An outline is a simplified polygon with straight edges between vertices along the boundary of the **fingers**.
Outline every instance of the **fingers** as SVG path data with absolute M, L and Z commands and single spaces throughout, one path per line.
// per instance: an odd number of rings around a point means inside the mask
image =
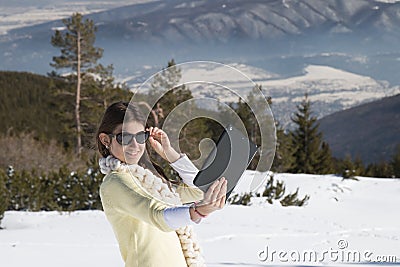
M 227 180 L 223 177 L 222 178 L 215 181 L 213 183 L 209 188 L 206 193 L 205 196 L 201 201 L 197 203 L 198 208 L 202 210 L 203 214 L 209 214 L 224 207 L 226 199 L 227 184 Z
M 149 140 L 152 147 L 157 151 L 159 151 L 161 149 L 161 145 L 159 141 L 156 139 L 159 139 L 154 137 L 156 137 L 154 133 L 154 127 L 149 127 L 151 128 L 146 128 L 150 133 Z
M 227 184 L 227 180 L 223 177 L 224 180 L 221 183 L 220 189 L 216 197 L 216 207 L 221 208 L 222 208 L 225 202 L 224 198 L 226 198 Z
M 146 129 L 147 131 L 148 129 L 150 133 L 150 137 L 152 137 L 156 140 L 160 142 L 164 148 L 166 148 L 170 146 L 170 142 L 166 133 L 161 129 L 157 127 L 151 127 Z
M 218 208 L 221 209 L 224 207 L 226 199 L 226 194 L 224 194 L 224 195 L 220 200 L 218 204 Z
M 220 205 L 221 199 L 226 195 L 227 181 L 223 176 L 222 178 L 215 181 L 209 188 L 206 193 L 204 200 L 208 205 L 214 205 L 219 207 Z
M 214 202 L 218 200 L 219 201 L 222 196 L 221 193 L 221 189 L 224 185 L 226 181 L 224 177 L 223 177 L 219 179 L 219 182 L 213 191 L 212 195 L 211 196 L 211 202 Z
M 150 133 L 150 137 L 151 136 L 158 138 L 162 137 L 165 133 L 163 130 L 157 127 L 151 127 L 146 129 L 147 131 L 148 129 Z
M 218 180 L 214 181 L 213 183 L 208 189 L 205 195 L 204 199 L 207 203 L 208 204 L 211 199 L 211 197 L 213 193 L 213 192 L 218 185 L 220 181 Z
M 153 148 L 158 148 L 160 147 L 161 149 L 161 144 L 151 136 L 149 138 L 150 144 L 151 144 Z

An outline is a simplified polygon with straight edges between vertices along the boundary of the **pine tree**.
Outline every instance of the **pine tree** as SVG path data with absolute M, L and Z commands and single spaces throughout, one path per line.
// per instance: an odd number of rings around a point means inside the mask
M 321 147 L 320 151 L 319 162 L 317 166 L 317 173 L 320 174 L 328 174 L 333 172 L 334 171 L 332 158 L 332 154 L 328 143 L 324 142 L 323 141 Z
M 400 144 L 398 144 L 396 148 L 395 152 L 392 157 L 391 161 L 392 169 L 394 177 L 400 178 Z
M 247 124 L 248 133 L 250 137 L 253 142 L 259 145 L 261 144 L 261 134 L 259 126 L 267 127 L 268 135 L 275 135 L 274 128 L 275 122 L 268 106 L 272 106 L 272 98 L 265 96 L 264 98 L 260 98 L 260 93 L 264 96 L 263 90 L 261 85 L 256 84 L 252 89 L 247 96 L 248 106 L 250 110 L 250 116 L 246 119 L 248 120 Z M 256 118 L 255 114 L 260 116 Z
M 296 106 L 298 110 L 292 119 L 296 126 L 296 129 L 291 133 L 291 137 L 293 149 L 293 156 L 295 159 L 295 163 L 293 167 L 290 171 L 296 173 L 310 173 L 315 174 L 322 170 L 326 168 L 320 164 L 329 165 L 327 161 L 329 161 L 330 155 L 325 155 L 330 153 L 328 148 L 325 144 L 323 149 L 322 146 L 322 134 L 318 129 L 319 125 L 316 117 L 312 115 L 311 103 L 306 93 L 305 97 L 301 104 Z
M 274 127 L 275 123 L 269 109 L 266 104 L 271 105 L 272 103 L 271 97 L 263 98 L 259 98 L 260 93 L 263 94 L 261 85 L 256 84 L 250 91 L 247 96 L 246 103 L 239 97 L 238 102 L 232 103 L 228 103 L 229 105 L 236 113 L 240 118 L 240 123 L 243 123 L 246 129 L 248 135 L 251 141 L 261 147 L 261 133 L 260 126 L 264 127 L 263 132 L 266 136 L 264 136 L 264 142 L 270 141 L 272 143 L 275 136 L 275 129 Z M 256 169 L 260 158 L 260 154 L 268 154 L 269 151 L 264 151 L 270 149 L 273 145 L 264 143 L 260 150 L 260 153 L 257 153 L 249 165 L 249 169 Z M 273 153 L 271 153 L 267 160 L 270 164 L 263 164 L 263 167 L 269 168 L 272 163 L 273 157 Z M 266 169 L 259 171 L 268 171 Z M 255 114 L 258 114 L 257 119 Z M 267 138 L 271 138 L 271 139 L 266 140 Z
M 295 161 L 295 160 L 293 156 L 293 150 L 291 144 L 291 139 L 290 133 L 285 133 L 285 130 L 281 127 L 279 123 L 278 122 L 276 126 L 277 128 L 277 143 L 276 150 L 272 167 L 273 172 L 280 172 L 280 173 L 289 171 L 293 168 Z
M 372 177 L 387 178 L 391 178 L 395 177 L 393 170 L 393 165 L 387 162 L 382 161 L 377 163 L 372 163 L 367 166 L 366 173 L 367 176 Z
M 92 102 L 97 106 L 101 106 L 104 111 L 112 102 L 121 100 L 121 96 L 123 100 L 133 95 L 129 94 L 120 91 L 128 91 L 128 86 L 124 83 L 115 83 L 114 70 L 113 64 L 106 66 L 101 65 L 103 64 L 98 64 L 93 70 L 97 77 L 92 76 L 84 76 L 84 84 L 86 88 L 90 87 L 93 89 L 92 92 L 87 92 L 84 97 L 87 99 L 89 98 L 93 100 Z
M 298 199 L 298 192 L 299 188 L 297 188 L 295 192 L 284 197 L 280 202 L 282 206 L 302 206 L 306 204 L 310 197 L 309 195 L 304 196 L 304 198 L 302 199 Z
M 0 225 L 1 226 L 1 222 L 4 217 L 4 214 L 5 212 L 8 208 L 8 200 L 9 200 L 8 196 L 8 192 L 6 186 L 7 175 L 3 169 L 0 169 Z M 1 227 L 0 228 L 1 229 L 2 229 Z
M 156 100 L 155 97 L 160 95 L 160 91 L 163 93 L 162 97 L 157 101 L 155 107 L 152 107 L 157 115 L 157 126 L 162 127 L 164 121 L 168 114 L 178 105 L 183 102 L 192 98 L 191 90 L 184 85 L 176 86 L 180 83 L 181 77 L 181 71 L 175 62 L 173 58 L 168 62 L 167 67 L 163 68 L 161 72 L 155 75 L 151 87 L 149 94 L 150 101 L 154 102 Z
M 349 178 L 354 179 L 355 177 L 356 176 L 360 174 L 357 171 L 357 169 L 350 155 L 348 153 L 343 160 L 341 162 L 341 167 L 340 167 L 342 172 L 341 174 L 344 179 Z
M 266 197 L 266 201 L 271 204 L 273 204 L 273 200 L 277 200 L 282 198 L 283 196 L 284 198 L 285 191 L 286 189 L 283 181 L 278 181 L 280 180 L 275 181 L 273 175 L 271 175 L 269 179 L 261 196 Z
M 168 62 L 167 67 L 162 69 L 163 70 L 154 77 L 149 94 L 149 99 L 154 103 L 156 99 L 156 103 L 153 107 L 149 107 L 154 115 L 150 116 L 149 120 L 151 125 L 163 128 L 166 119 L 172 110 L 174 113 L 174 117 L 187 118 L 191 120 L 181 129 L 182 124 L 173 129 L 170 128 L 168 132 L 172 145 L 176 145 L 176 142 L 179 142 L 179 149 L 193 159 L 200 157 L 199 144 L 201 139 L 210 135 L 205 118 L 191 119 L 196 115 L 198 110 L 194 102 L 185 102 L 185 109 L 175 110 L 173 109 L 182 103 L 193 98 L 190 89 L 184 85 L 180 85 L 181 75 L 181 71 L 173 59 Z M 160 157 L 150 148 L 151 158 L 156 160 L 167 172 L 171 174 L 170 178 L 174 179 L 175 174 L 166 162 L 162 161 Z M 178 140 L 174 139 L 178 134 L 179 130 Z M 157 101 L 156 97 L 161 95 Z M 171 124 L 167 126 L 171 127 Z M 148 103 L 143 104 L 148 105 Z
M 365 175 L 365 167 L 363 162 L 362 161 L 361 157 L 357 155 L 355 158 L 354 162 L 354 166 L 357 174 L 359 176 Z
M 76 85 L 75 100 L 75 115 L 74 113 L 76 132 L 76 152 L 80 157 L 82 148 L 81 135 L 81 121 L 80 114 L 81 90 L 83 74 L 95 66 L 97 60 L 101 58 L 103 53 L 103 49 L 94 46 L 96 28 L 93 20 L 87 19 L 84 22 L 80 13 L 74 13 L 71 18 L 65 19 L 62 20 L 66 28 L 65 32 L 58 31 L 57 29 L 51 39 L 52 45 L 61 49 L 61 55 L 53 57 L 53 61 L 50 65 L 56 69 L 65 68 L 72 70 L 73 74 L 69 76 L 72 83 Z
M 240 118 L 240 123 L 243 123 L 246 130 L 248 136 L 251 141 L 259 145 L 261 140 L 261 135 L 257 121 L 251 109 L 248 104 L 248 103 L 242 101 L 242 100 L 239 96 L 238 102 L 234 103 L 229 103 L 229 105 L 236 113 Z M 257 166 L 257 165 L 259 158 L 259 154 L 257 153 L 249 165 L 248 169 L 252 169 L 254 170 Z
M 272 204 L 276 201 L 280 202 L 282 206 L 302 206 L 306 204 L 310 197 L 309 195 L 305 195 L 303 199 L 298 199 L 298 192 L 299 188 L 298 187 L 294 193 L 285 194 L 286 189 L 283 181 L 274 180 L 274 176 L 275 175 L 271 174 L 267 183 L 262 193 L 257 193 L 253 194 L 252 192 L 248 193 L 238 194 L 232 194 L 228 199 L 228 203 L 236 205 L 244 205 L 246 206 L 251 205 L 251 199 L 254 197 L 260 197 L 264 198 L 267 203 Z
M 83 76 L 83 79 L 81 95 L 81 117 L 82 145 L 86 152 L 94 150 L 96 145 L 94 136 L 98 126 L 98 119 L 109 105 L 114 102 L 123 100 L 129 102 L 132 97 L 132 92 L 130 92 L 125 84 L 115 83 L 113 72 L 114 69 L 112 65 L 106 66 L 99 64 L 94 70 L 96 76 L 88 75 Z M 135 98 L 139 98 L 139 94 L 135 94 Z M 85 157 L 85 161 L 89 158 Z

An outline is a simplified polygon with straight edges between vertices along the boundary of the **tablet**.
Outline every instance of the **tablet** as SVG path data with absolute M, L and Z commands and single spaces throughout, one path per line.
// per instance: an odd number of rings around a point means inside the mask
M 194 179 L 194 184 L 205 193 L 215 180 L 223 176 L 228 181 L 227 188 L 226 201 L 239 181 L 242 175 L 250 163 L 259 148 L 251 141 L 239 130 L 232 125 L 228 125 L 224 129 L 216 145 L 206 159 L 200 171 L 199 171 Z

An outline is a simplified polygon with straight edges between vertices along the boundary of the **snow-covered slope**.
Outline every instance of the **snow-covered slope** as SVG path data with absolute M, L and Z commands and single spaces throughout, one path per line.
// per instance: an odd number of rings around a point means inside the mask
M 296 107 L 304 98 L 305 93 L 308 93 L 309 98 L 312 102 L 312 107 L 315 115 L 319 118 L 360 104 L 400 93 L 400 86 L 390 87 L 386 81 L 377 81 L 370 77 L 349 72 L 328 66 L 316 65 L 309 65 L 305 67 L 302 75 L 286 78 L 281 78 L 276 74 L 249 65 L 233 63 L 227 65 L 236 69 L 245 75 L 240 75 L 226 67 L 219 65 L 201 63 L 187 65 L 183 64 L 181 68 L 182 74 L 181 83 L 193 81 L 212 81 L 221 85 L 227 86 L 227 88 L 219 87 L 209 84 L 203 84 L 199 86 L 195 84 L 189 84 L 193 96 L 199 98 L 213 96 L 224 102 L 237 102 L 239 97 L 228 89 L 236 90 L 245 97 L 253 86 L 246 77 L 250 78 L 255 83 L 262 86 L 264 95 L 272 97 L 272 110 L 275 117 L 283 125 L 288 125 L 290 121 L 290 116 L 296 111 Z M 142 84 L 137 82 L 145 80 L 138 75 L 124 80 L 135 90 Z
M 31 1 L 17 0 L 10 1 L 6 0 L 0 0 L 0 35 L 4 35 L 10 30 L 31 26 L 45 22 L 69 17 L 74 12 L 79 12 L 82 14 L 86 14 L 103 11 L 117 7 L 136 3 L 149 2 L 153 0 L 98 0 L 84 1 L 62 0 L 35 0 Z
M 230 92 L 230 89 L 236 90 L 245 96 L 255 84 L 261 84 L 270 79 L 280 77 L 278 75 L 256 67 L 244 64 L 235 63 L 227 64 L 222 64 L 213 62 L 193 61 L 193 62 L 184 63 L 177 66 L 181 72 L 181 78 L 179 83 L 183 83 L 188 84 L 188 88 L 191 89 L 194 97 L 213 96 L 222 101 L 237 101 L 238 96 Z M 142 86 L 142 89 L 148 87 L 143 85 L 143 81 L 147 80 L 145 75 L 139 75 L 126 78 L 120 78 L 120 81 L 126 82 L 133 92 Z M 212 82 L 217 85 L 226 86 L 226 88 L 219 87 L 216 91 L 215 85 L 207 84 L 207 82 Z M 147 75 L 152 75 L 159 71 L 152 69 L 153 73 Z M 196 82 L 195 85 L 191 83 Z
M 400 2 L 399 0 L 375 0 L 376 2 L 389 3 L 393 3 Z
M 400 21 L 400 3 L 390 0 L 384 1 L 362 0 L 353 1 L 341 0 L 269 0 L 233 0 L 228 3 L 224 0 L 202 1 L 171 0 L 167 1 L 140 0 L 90 1 L 57 0 L 12 1 L 0 0 L 0 32 L 7 33 L 0 35 L 0 59 L 2 69 L 31 71 L 37 73 L 51 72 L 49 62 L 58 51 L 49 43 L 54 29 L 63 26 L 60 18 L 70 16 L 73 11 L 85 13 L 98 24 L 95 44 L 105 49 L 103 64 L 113 64 L 116 69 L 115 73 L 130 76 L 145 65 L 161 65 L 173 58 L 178 62 L 193 60 L 212 60 L 222 62 L 238 62 L 256 65 L 268 70 L 267 65 L 272 64 L 278 68 L 269 70 L 287 76 L 299 71 L 303 65 L 329 65 L 367 75 L 379 80 L 386 80 L 394 84 L 400 84 L 396 70 L 399 66 L 397 45 L 400 39 L 399 31 Z M 329 56 L 316 56 L 308 57 L 309 54 Z M 352 61 L 353 57 L 361 60 L 356 62 Z
M 233 0 L 228 3 L 223 0 L 207 1 L 195 1 L 173 0 L 165 2 L 161 1 L 141 0 L 131 1 L 125 0 L 109 1 L 63 1 L 59 0 L 55 3 L 34 1 L 25 6 L 22 1 L 3 5 L 11 8 L 3 13 L 8 14 L 13 11 L 11 17 L 6 16 L 0 20 L 0 24 L 9 24 L 9 28 L 18 27 L 15 22 L 21 20 L 22 24 L 33 25 L 40 21 L 50 20 L 64 16 L 66 12 L 79 11 L 88 12 L 105 11 L 91 16 L 97 21 L 104 23 L 104 28 L 114 31 L 116 35 L 123 34 L 127 38 L 140 39 L 144 37 L 156 40 L 216 40 L 224 42 L 239 37 L 244 37 L 252 39 L 272 39 L 290 35 L 300 35 L 312 29 L 317 29 L 323 32 L 336 34 L 349 33 L 360 33 L 367 28 L 372 31 L 397 34 L 396 27 L 399 22 L 398 10 L 399 6 L 397 2 L 361 0 L 355 1 L 332 0 L 328 2 L 320 0 L 274 0 L 270 1 L 254 0 L 243 1 Z M 138 11 L 137 3 L 151 3 L 146 9 Z M 124 8 L 111 9 L 119 6 Z M 381 28 L 382 24 L 388 27 Z
M 278 120 L 285 125 L 290 122 L 290 118 L 296 110 L 296 105 L 304 99 L 305 92 L 312 103 L 313 114 L 319 118 L 335 112 L 388 96 L 391 96 L 400 93 L 400 86 L 390 87 L 388 83 L 383 81 L 377 81 L 369 77 L 356 74 L 327 66 L 313 65 L 305 67 L 303 75 L 284 79 L 270 80 L 264 82 L 263 87 L 272 98 L 273 102 L 272 109 Z
M 394 266 L 388 263 L 366 262 L 365 253 L 373 261 L 378 256 L 396 256 L 400 262 L 399 246 L 400 232 L 398 206 L 400 202 L 400 179 L 384 179 L 359 177 L 360 181 L 346 180 L 331 175 L 275 174 L 276 179 L 285 181 L 287 192 L 293 192 L 299 186 L 299 196 L 310 195 L 308 205 L 301 207 L 281 207 L 279 203 L 249 206 L 227 206 L 223 209 L 212 214 L 200 224 L 194 227 L 203 248 L 207 266 L 212 267 L 234 266 L 241 267 L 274 265 L 311 266 L 368 266 L 376 264 L 380 266 Z M 124 266 L 111 228 L 102 211 L 78 211 L 70 213 L 44 212 L 17 212 L 7 211 L 2 226 L 6 229 L 0 230 L 0 250 L 1 266 L 12 267 L 39 266 L 44 267 L 95 266 L 99 267 Z M 321 260 L 323 253 L 332 253 L 332 257 L 326 254 L 323 261 L 294 261 L 288 255 L 293 251 L 303 254 L 312 252 L 316 253 Z M 347 253 L 360 253 L 360 261 L 342 260 L 343 252 L 346 258 Z M 264 261 L 259 260 L 259 253 L 267 248 L 269 252 L 269 258 Z M 242 189 L 252 172 L 247 172 L 241 181 Z M 279 260 L 278 251 L 286 251 L 286 261 Z M 273 263 L 271 261 L 271 252 L 276 250 Z

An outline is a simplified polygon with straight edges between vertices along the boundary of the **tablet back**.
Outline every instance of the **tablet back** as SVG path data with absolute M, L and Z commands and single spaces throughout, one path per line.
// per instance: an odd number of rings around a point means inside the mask
M 236 185 L 257 151 L 257 146 L 246 137 L 242 132 L 231 125 L 228 125 L 224 130 L 219 139 L 217 144 L 206 159 L 201 170 L 199 171 L 194 180 L 194 184 L 204 192 L 206 192 L 213 182 L 223 176 L 228 180 L 226 199 L 226 201 Z

